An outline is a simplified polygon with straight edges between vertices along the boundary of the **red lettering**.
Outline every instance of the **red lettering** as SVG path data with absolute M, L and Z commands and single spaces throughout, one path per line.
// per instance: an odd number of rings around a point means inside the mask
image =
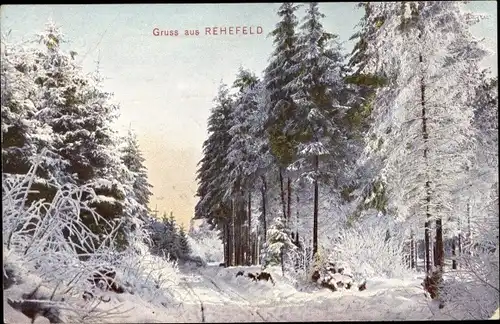
M 205 27 L 205 35 L 211 35 L 211 28 L 209 27 Z

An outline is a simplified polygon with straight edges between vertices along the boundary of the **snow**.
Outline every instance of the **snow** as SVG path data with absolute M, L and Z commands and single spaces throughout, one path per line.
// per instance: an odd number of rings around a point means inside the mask
M 241 270 L 254 273 L 260 271 L 259 266 L 223 268 L 212 264 L 204 268 L 188 269 L 181 276 L 181 280 L 174 293 L 174 299 L 162 304 L 148 302 L 138 294 L 123 294 L 105 293 L 106 298 L 110 298 L 109 302 L 98 305 L 97 310 L 109 315 L 102 318 L 102 323 L 113 323 L 132 322 L 137 323 L 184 322 L 207 322 L 318 321 L 383 320 L 405 320 L 452 319 L 451 315 L 432 309 L 433 305 L 426 298 L 420 285 L 422 277 L 416 276 L 407 280 L 379 278 L 373 278 L 367 281 L 367 289 L 363 291 L 349 290 L 334 292 L 324 289 L 310 287 L 302 291 L 292 286 L 285 278 L 281 277 L 279 269 L 271 268 L 270 272 L 276 282 L 275 287 L 269 282 L 254 282 L 243 276 L 236 277 L 236 273 Z M 7 323 L 27 323 L 19 313 L 9 307 L 4 307 Z M 10 288 L 5 291 L 5 298 L 15 298 L 19 293 L 19 289 Z M 30 285 L 28 280 L 24 285 Z

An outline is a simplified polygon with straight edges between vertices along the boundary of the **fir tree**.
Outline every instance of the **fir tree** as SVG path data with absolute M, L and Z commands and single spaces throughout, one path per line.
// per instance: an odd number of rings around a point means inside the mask
M 61 44 L 64 40 L 63 36 L 58 27 L 50 23 L 44 33 L 40 34 L 40 42 L 45 45 L 45 50 L 38 50 L 36 54 L 39 62 L 38 76 L 35 80 L 40 89 L 42 99 L 38 108 L 37 119 L 51 127 L 53 134 L 53 146 L 56 154 L 60 155 L 67 164 L 65 168 L 59 172 L 57 180 L 61 183 L 71 182 L 78 185 L 88 184 L 94 187 L 97 197 L 89 202 L 106 221 L 101 224 L 95 224 L 92 216 L 85 214 L 80 216 L 91 229 L 97 233 L 107 232 L 120 223 L 123 212 L 125 193 L 123 187 L 118 180 L 120 160 L 117 150 L 116 134 L 111 128 L 111 124 L 116 116 L 117 106 L 111 103 L 111 95 L 102 90 L 102 81 L 98 72 L 88 76 L 83 73 L 80 66 L 74 61 L 74 55 L 70 55 L 62 50 Z M 125 244 L 123 235 L 120 235 L 120 245 Z
M 290 68 L 296 64 L 295 58 L 297 51 L 297 36 L 295 30 L 298 23 L 295 13 L 298 7 L 292 3 L 286 2 L 281 5 L 278 10 L 278 15 L 281 19 L 274 30 L 269 34 L 274 37 L 273 43 L 275 48 L 271 56 L 270 62 L 264 72 L 264 83 L 269 97 L 268 102 L 267 125 L 266 132 L 268 137 L 269 149 L 274 157 L 274 162 L 278 170 L 281 202 L 283 215 L 285 221 L 290 214 L 291 182 L 290 177 L 286 177 L 285 170 L 293 160 L 297 144 L 294 139 L 290 124 L 297 117 L 296 108 L 292 99 L 291 100 L 292 91 L 287 87 L 290 82 L 294 81 L 297 76 Z M 285 191 L 288 191 L 288 203 L 287 201 Z
M 318 235 L 318 226 L 319 182 L 320 178 L 327 178 L 328 172 L 324 171 L 334 168 L 322 168 L 321 163 L 328 156 L 343 156 L 339 153 L 343 139 L 343 132 L 340 118 L 343 109 L 341 96 L 343 89 L 343 76 L 342 56 L 338 45 L 333 48 L 328 46 L 330 41 L 338 36 L 325 32 L 319 20 L 325 16 L 319 12 L 318 3 L 312 2 L 309 6 L 302 26 L 297 48 L 298 52 L 294 58 L 297 63 L 290 68 L 295 74 L 298 70 L 298 76 L 295 81 L 289 84 L 287 88 L 292 89 L 297 114 L 292 127 L 297 145 L 296 159 L 290 169 L 298 171 L 301 178 L 310 179 L 314 186 L 313 227 L 313 253 L 317 253 Z
M 176 242 L 177 242 L 176 246 L 177 254 L 178 254 L 180 258 L 187 257 L 191 254 L 191 248 L 189 244 L 186 232 L 183 226 L 180 226 L 178 233 Z
M 231 138 L 228 132 L 232 126 L 231 113 L 233 107 L 233 103 L 226 85 L 222 84 L 214 101 L 216 105 L 212 110 L 208 122 L 209 138 L 203 143 L 203 156 L 199 164 L 199 168 L 197 171 L 197 179 L 199 183 L 197 195 L 200 199 L 195 207 L 195 218 L 206 218 L 208 223 L 218 229 L 222 230 L 226 246 L 230 245 L 232 235 L 229 231 L 231 220 L 232 211 L 230 201 L 227 200 L 227 178 L 221 171 L 227 163 L 227 157 Z
M 128 133 L 123 140 L 124 144 L 121 150 L 121 158 L 130 173 L 130 180 L 132 183 L 132 190 L 130 193 L 136 203 L 131 212 L 135 215 L 144 220 L 147 218 L 150 211 L 148 206 L 150 197 L 152 194 L 151 190 L 152 186 L 148 181 L 147 170 L 144 164 L 145 159 L 143 157 L 138 144 L 136 135 L 130 128 Z
M 285 257 L 284 253 L 289 253 L 297 248 L 290 238 L 291 234 L 285 223 L 283 219 L 279 217 L 277 217 L 269 229 L 267 235 L 267 240 L 265 244 L 264 252 L 262 256 L 262 263 L 264 267 L 268 265 L 281 264 L 283 273 L 285 272 L 284 265 Z

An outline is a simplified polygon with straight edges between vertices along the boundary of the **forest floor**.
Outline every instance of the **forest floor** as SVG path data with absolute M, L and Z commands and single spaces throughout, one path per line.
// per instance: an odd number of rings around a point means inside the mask
M 437 305 L 426 297 L 420 284 L 423 278 L 420 274 L 404 280 L 394 279 L 367 279 L 367 289 L 363 291 L 356 289 L 333 292 L 327 289 L 311 286 L 303 286 L 299 289 L 286 278 L 282 277 L 278 268 L 268 269 L 275 281 L 275 286 L 271 282 L 261 281 L 255 282 L 244 276 L 235 277 L 238 271 L 259 272 L 261 267 L 233 267 L 225 268 L 210 264 L 202 268 L 181 268 L 181 279 L 175 290 L 172 298 L 175 302 L 162 306 L 144 300 L 137 294 L 108 294 L 110 301 L 99 306 L 103 312 L 110 309 L 121 310 L 113 316 L 108 316 L 105 321 L 109 323 L 131 322 L 140 323 L 190 322 L 194 323 L 211 322 L 279 322 L 312 321 L 424 320 L 453 319 L 453 316 L 438 309 Z M 6 323 L 26 323 L 14 313 L 12 308 L 7 307 L 5 313 Z M 45 318 L 34 323 L 44 323 Z M 5 296 L 9 296 L 9 290 L 5 290 Z

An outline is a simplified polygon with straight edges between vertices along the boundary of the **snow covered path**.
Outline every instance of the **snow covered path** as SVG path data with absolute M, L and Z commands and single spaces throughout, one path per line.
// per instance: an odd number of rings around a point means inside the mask
M 220 268 L 216 266 L 209 266 L 202 269 L 191 269 L 183 275 L 181 288 L 178 293 L 178 297 L 182 302 L 182 310 L 190 309 L 194 311 L 198 307 L 196 322 L 215 322 L 314 321 L 377 320 L 416 320 L 431 319 L 433 315 L 419 285 L 419 280 L 405 281 L 398 280 L 384 281 L 369 281 L 367 290 L 362 292 L 356 291 L 331 292 L 325 289 L 320 290 L 298 291 L 289 284 L 277 273 L 271 273 L 276 281 L 276 287 L 270 282 L 253 282 L 245 277 L 235 277 L 239 270 L 255 272 L 259 271 L 259 267 L 250 267 Z
M 182 269 L 180 282 L 176 287 L 170 302 L 159 300 L 148 300 L 136 294 L 125 294 L 106 293 L 109 302 L 101 304 L 98 308 L 101 313 L 112 311 L 106 318 L 96 319 L 95 323 L 169 323 L 182 322 L 186 323 L 235 322 L 283 322 L 306 321 L 332 321 L 405 320 L 419 320 L 452 319 L 439 311 L 426 299 L 420 286 L 421 278 L 403 280 L 393 279 L 367 280 L 367 290 L 361 292 L 356 289 L 334 292 L 327 289 L 320 289 L 313 287 L 299 291 L 285 278 L 281 277 L 279 270 L 270 271 L 276 283 L 275 287 L 271 282 L 255 282 L 244 276 L 236 277 L 236 273 L 241 270 L 254 273 L 260 271 L 259 267 L 244 267 L 224 268 L 216 266 L 208 266 L 203 268 Z M 10 311 L 11 323 L 28 323 L 13 318 L 16 312 Z M 4 291 L 13 298 L 17 288 Z M 74 303 L 83 305 L 80 299 Z

